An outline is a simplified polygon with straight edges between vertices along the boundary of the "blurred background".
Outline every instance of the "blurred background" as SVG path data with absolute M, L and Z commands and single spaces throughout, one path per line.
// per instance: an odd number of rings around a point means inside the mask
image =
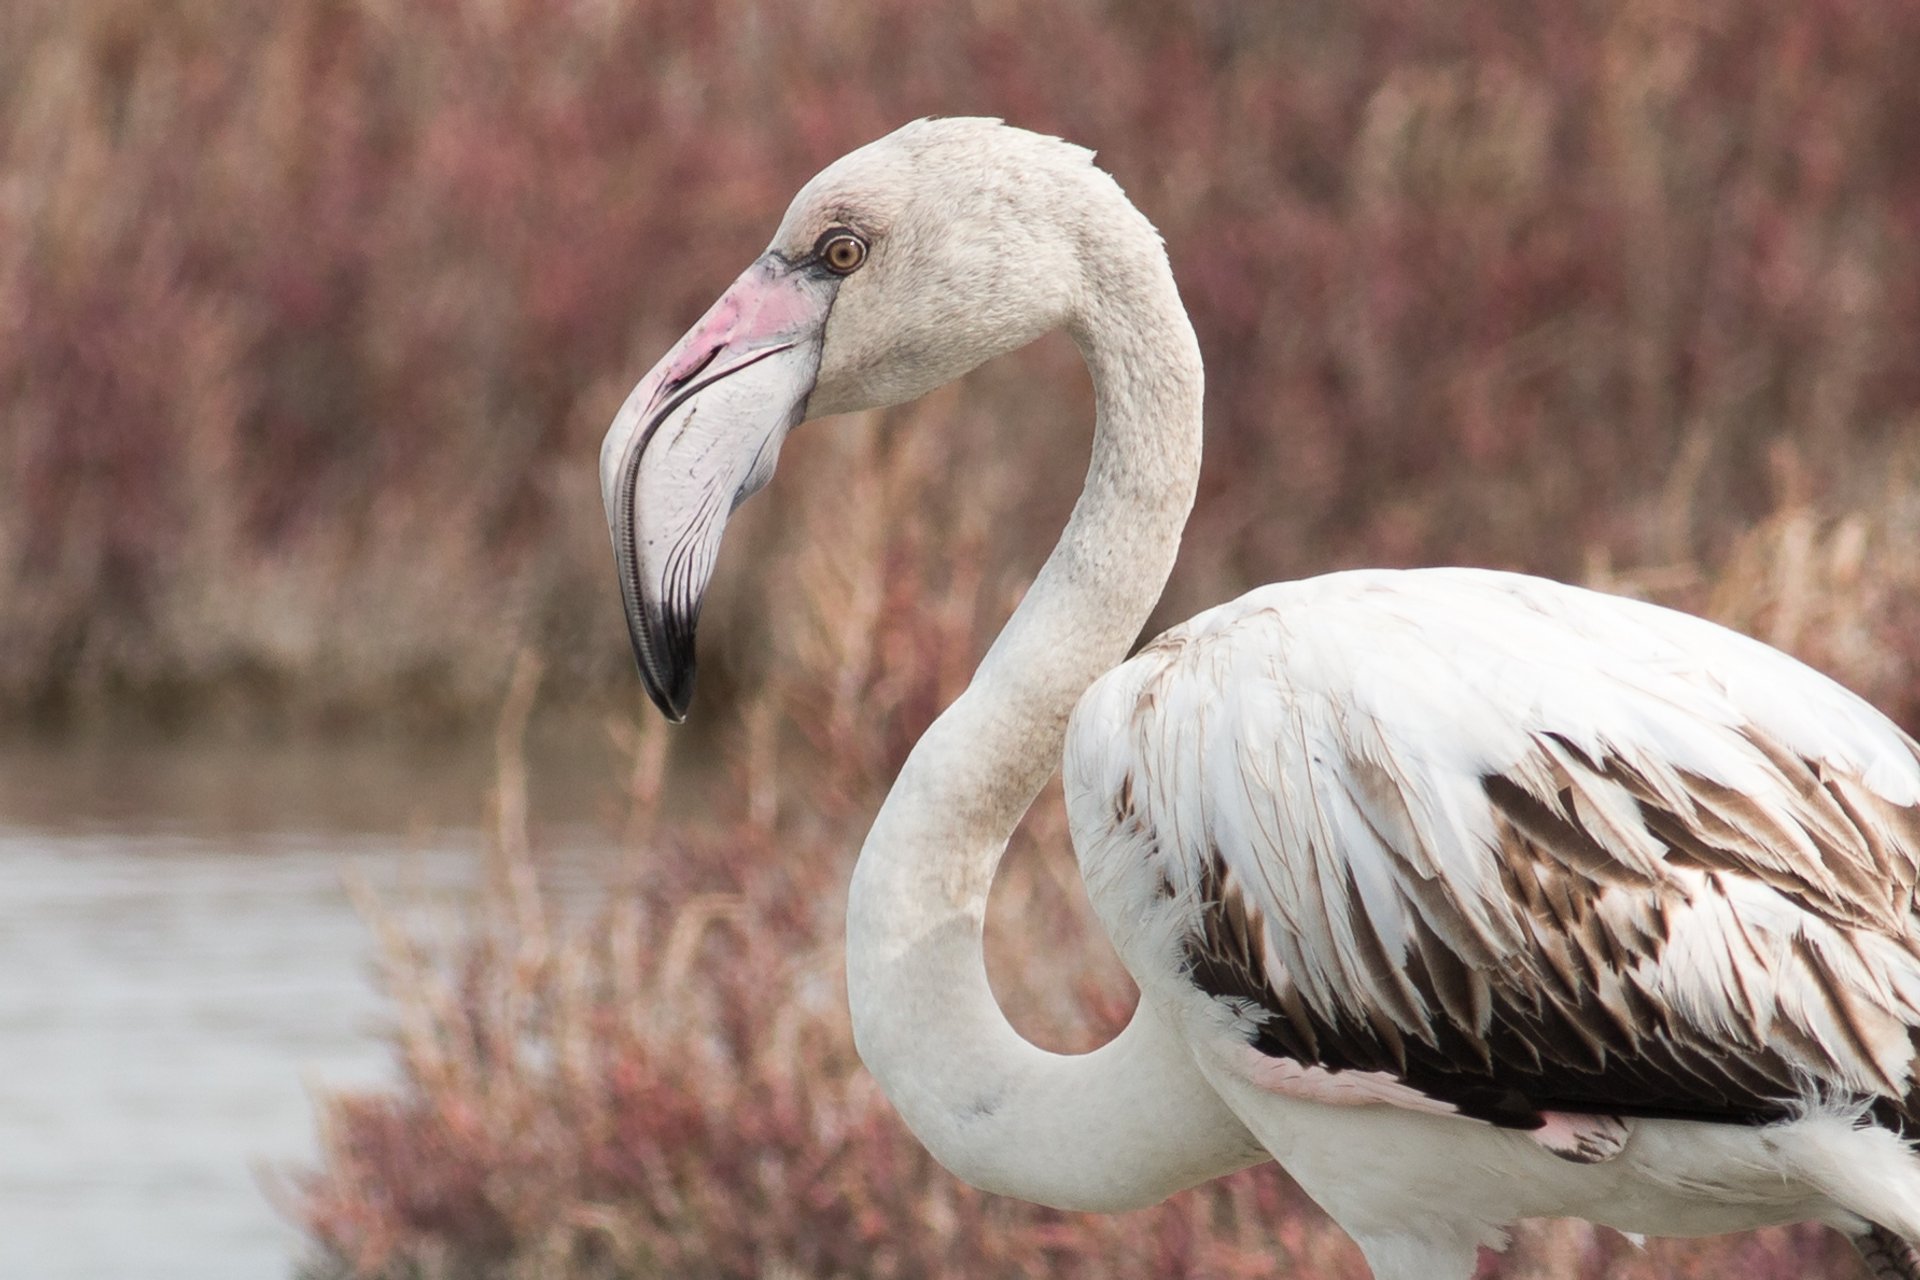
M 1354 565 L 1479 564 L 1541 572 L 1692 608 L 1790 649 L 1920 727 L 1920 9 L 1905 0 L 1405 4 L 1404 0 L 763 3 L 726 0 L 14 0 L 0 8 L 0 885 L 0 1273 L 45 1276 L 853 1276 L 1362 1274 L 1357 1255 L 1279 1175 L 1260 1170 L 1119 1220 L 1056 1214 L 973 1195 L 928 1163 L 853 1062 L 836 971 L 846 866 L 903 750 L 962 684 L 1063 522 L 1083 473 L 1092 399 L 1072 346 L 1055 336 L 909 408 L 804 428 L 731 532 L 702 625 L 702 687 L 693 724 L 669 734 L 644 708 L 620 620 L 594 466 L 600 436 L 629 387 L 762 246 L 799 183 L 850 148 L 924 113 L 986 113 L 1090 145 L 1163 232 L 1209 366 L 1207 465 L 1162 625 L 1261 582 Z M 1124 1018 L 1132 995 L 1086 918 L 1052 797 L 1037 808 L 995 894 L 995 979 L 1023 1028 L 1056 1048 L 1090 1045 Z M 1487 1276 L 1799 1275 L 1851 1266 L 1817 1230 L 1636 1251 L 1607 1232 L 1532 1230 Z

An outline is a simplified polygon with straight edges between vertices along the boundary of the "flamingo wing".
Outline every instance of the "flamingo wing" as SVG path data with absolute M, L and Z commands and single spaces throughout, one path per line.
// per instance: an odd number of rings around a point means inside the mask
M 1882 1122 L 1912 1132 L 1920 1002 L 1920 746 L 1864 701 L 1779 651 L 1689 615 L 1538 579 L 1469 569 L 1340 574 L 1258 590 L 1170 632 L 1093 687 L 1074 713 L 1066 770 L 1070 810 L 1091 895 L 1142 987 L 1176 980 L 1214 1000 L 1229 1026 L 1276 1069 L 1378 1083 L 1361 1096 L 1537 1130 L 1573 1115 L 1641 1115 L 1761 1122 L 1825 1100 L 1871 1107 Z

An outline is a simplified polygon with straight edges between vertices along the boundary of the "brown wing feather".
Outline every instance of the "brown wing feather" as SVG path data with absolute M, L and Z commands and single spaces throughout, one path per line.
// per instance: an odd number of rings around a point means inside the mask
M 1914 997 L 1884 980 L 1889 955 L 1920 973 L 1914 914 L 1920 809 L 1891 805 L 1855 778 L 1798 757 L 1749 729 L 1745 737 L 1779 776 L 1767 804 L 1683 772 L 1666 777 L 1619 755 L 1595 759 L 1547 734 L 1524 766 L 1480 780 L 1493 820 L 1493 853 L 1522 945 L 1501 945 L 1438 878 L 1403 872 L 1396 881 L 1412 925 L 1404 958 L 1391 955 L 1353 890 L 1346 894 L 1354 944 L 1375 989 L 1365 1010 L 1333 1008 L 1305 997 L 1264 941 L 1273 922 L 1216 847 L 1200 869 L 1198 925 L 1184 943 L 1184 968 L 1196 987 L 1236 1006 L 1260 1052 L 1334 1070 L 1379 1071 L 1492 1123 L 1533 1129 L 1546 1111 L 1658 1116 L 1752 1123 L 1788 1116 L 1811 1092 L 1869 1103 L 1884 1122 L 1920 1133 L 1920 1100 L 1913 1091 Z M 1716 1018 L 1678 1007 L 1660 988 L 1663 949 L 1675 946 L 1679 920 L 1729 921 Z M 1787 942 L 1756 920 L 1741 894 L 1763 884 L 1806 915 Z M 1381 768 L 1346 760 L 1343 775 L 1368 793 L 1370 813 L 1406 807 Z M 1409 820 L 1381 833 L 1384 844 L 1400 845 L 1417 825 Z M 1408 867 L 1431 859 L 1398 849 Z

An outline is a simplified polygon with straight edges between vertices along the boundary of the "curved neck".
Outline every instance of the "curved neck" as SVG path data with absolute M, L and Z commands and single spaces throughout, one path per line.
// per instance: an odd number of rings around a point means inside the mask
M 1089 684 L 1125 657 L 1166 583 L 1193 498 L 1200 460 L 1202 373 L 1198 349 L 1157 238 L 1132 208 L 1089 261 L 1096 267 L 1070 328 L 1093 374 L 1098 420 L 1086 485 L 1061 539 L 965 691 L 917 743 L 874 823 L 854 873 L 848 917 L 848 981 L 856 1042 L 863 1059 L 915 1134 L 947 1168 L 979 1187 L 1065 1208 L 1114 1209 L 1142 1205 L 1265 1156 L 1200 1076 L 1176 1035 L 1143 1004 L 1117 1039 L 1087 1055 L 1055 1055 L 1026 1042 L 1007 1022 L 988 986 L 982 938 L 988 892 L 1007 840 L 1060 759 L 1069 713 Z

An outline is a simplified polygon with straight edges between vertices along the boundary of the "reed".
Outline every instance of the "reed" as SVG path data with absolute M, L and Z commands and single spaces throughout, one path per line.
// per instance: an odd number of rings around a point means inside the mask
M 1832 0 L 1818 5 L 1594 4 L 1069 0 L 1054 4 L 722 0 L 13 0 L 0 7 L 0 714 L 54 726 L 139 716 L 169 725 L 482 727 L 506 702 L 494 872 L 478 906 L 430 946 L 406 903 L 371 904 L 394 1014 L 396 1081 L 381 1092 L 322 1099 L 323 1159 L 285 1195 L 314 1242 L 317 1276 L 1359 1276 L 1353 1251 L 1277 1174 L 1253 1171 L 1137 1216 L 1083 1219 L 974 1195 L 929 1164 L 852 1061 L 836 965 L 848 857 L 906 747 L 963 681 L 1065 515 L 1083 468 L 1090 395 L 1068 345 L 1048 341 L 910 409 L 798 432 L 771 491 L 741 512 L 705 614 L 699 720 L 672 745 L 638 707 L 611 581 L 592 458 L 625 390 L 761 245 L 795 187 L 824 162 L 920 113 L 985 112 L 1091 144 L 1163 230 L 1209 364 L 1208 457 L 1197 514 L 1159 620 L 1169 622 L 1259 582 L 1358 564 L 1481 563 L 1575 577 L 1700 609 L 1787 645 L 1920 726 L 1920 162 L 1920 8 L 1905 0 Z M 1131 997 L 1074 887 L 1056 801 L 1043 803 L 1014 849 L 991 924 L 994 976 L 1020 1025 L 1057 1048 L 1084 1047 L 1119 1023 Z M 515 802 L 515 725 L 539 703 L 602 706 L 636 762 L 626 827 L 635 858 L 601 910 L 584 913 L 541 888 Z M 1531 1232 L 1487 1274 L 1627 1277 L 1843 1273 L 1831 1239 L 1805 1229 L 1639 1252 L 1603 1231 Z
M 1209 450 L 1199 512 L 1163 617 L 1174 618 L 1262 581 L 1355 564 L 1484 563 L 1573 575 L 1593 556 L 1624 568 L 1721 565 L 1748 528 L 1791 503 L 1843 516 L 1878 482 L 1884 452 L 1920 427 L 1920 174 L 1910 135 L 1920 111 L 1920 11 L 1905 0 L 1835 0 L 1822 6 L 1472 3 L 1435 8 L 1375 0 L 1323 7 L 1229 0 L 1188 10 L 1129 0 L 1068 0 L 1048 6 L 661 0 L 626 5 L 525 0 L 15 0 L 0 18 L 0 709 L 53 724 L 138 714 L 164 723 L 485 725 L 523 646 L 548 654 L 547 701 L 596 702 L 629 689 L 591 466 L 599 434 L 631 382 L 759 247 L 799 181 L 832 157 L 922 112 L 988 111 L 1092 144 L 1164 230 L 1210 366 Z M 1031 353 L 942 402 L 943 428 L 1010 459 L 964 487 L 997 515 L 980 534 L 991 568 L 1030 564 L 1081 470 L 1087 395 L 1069 355 L 1057 344 Z M 767 586 L 758 545 L 730 572 L 750 600 Z M 756 686 L 745 670 L 708 683 L 707 703 Z M 1920 706 L 1910 679 L 1892 693 L 1903 715 Z
M 943 537 L 892 536 L 887 517 L 915 494 L 935 494 L 945 448 L 867 427 L 802 463 L 800 481 L 851 476 L 844 501 L 798 514 L 800 536 L 774 555 L 786 591 L 763 602 L 775 656 L 762 683 L 729 714 L 722 767 L 678 776 L 663 723 L 610 721 L 634 761 L 623 825 L 634 853 L 610 895 L 584 903 L 541 888 L 526 828 L 519 741 L 541 668 L 531 655 L 519 660 L 497 734 L 501 769 L 488 873 L 474 907 L 434 916 L 405 901 L 368 902 L 392 1009 L 396 1082 L 374 1092 L 321 1099 L 323 1158 L 284 1194 L 315 1247 L 313 1280 L 485 1277 L 956 1277 L 1027 1275 L 1149 1277 L 1364 1276 L 1359 1254 L 1277 1170 L 1249 1170 L 1140 1213 L 1111 1217 L 1059 1213 L 972 1192 L 935 1166 L 893 1114 L 852 1055 L 841 973 L 842 906 L 851 855 L 915 727 L 957 691 L 995 618 L 975 606 L 1018 586 L 985 566 L 978 509 L 932 505 L 927 520 L 953 522 Z M 1887 656 L 1860 627 L 1873 563 L 1917 564 L 1914 490 L 1889 486 L 1894 504 L 1836 524 L 1786 512 L 1745 535 L 1720 578 L 1673 572 L 1624 582 L 1593 566 L 1607 584 L 1699 599 L 1782 641 L 1821 636 L 1836 664 L 1863 678 Z M 1076 883 L 1057 788 L 1031 813 L 1010 852 L 989 920 L 989 970 L 1017 1025 L 1049 1048 L 1085 1050 L 1122 1025 L 1133 996 Z M 1847 1246 L 1828 1231 L 1806 1227 L 1645 1249 L 1583 1223 L 1529 1227 L 1482 1275 L 1580 1280 L 1850 1274 Z M 694 818 L 661 819 L 667 792 L 691 786 L 673 805 Z

